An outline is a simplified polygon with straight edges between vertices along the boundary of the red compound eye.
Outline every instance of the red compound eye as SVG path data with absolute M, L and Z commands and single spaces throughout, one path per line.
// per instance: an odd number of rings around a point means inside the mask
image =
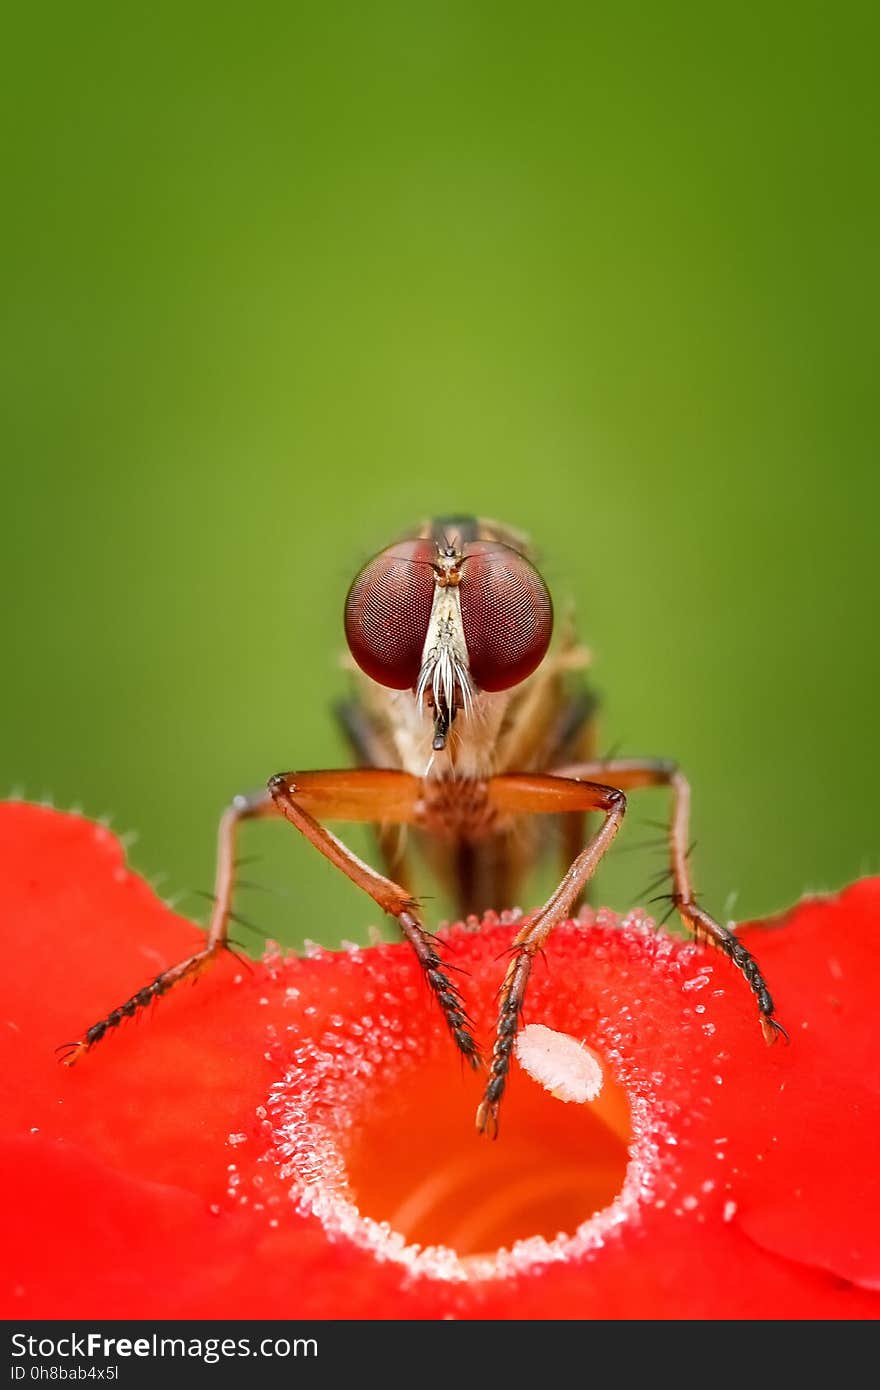
M 417 683 L 431 613 L 435 586 L 432 559 L 437 551 L 429 541 L 413 541 L 399 544 L 379 554 L 362 569 L 351 585 L 345 604 L 345 633 L 352 655 L 363 671 L 382 685 L 396 689 L 411 688 Z
M 465 546 L 460 591 L 462 617 L 472 676 L 478 686 L 485 691 L 500 691 L 519 683 L 537 667 L 547 650 L 552 632 L 553 616 L 550 595 L 540 575 L 524 557 L 509 547 L 497 543 L 475 542 Z

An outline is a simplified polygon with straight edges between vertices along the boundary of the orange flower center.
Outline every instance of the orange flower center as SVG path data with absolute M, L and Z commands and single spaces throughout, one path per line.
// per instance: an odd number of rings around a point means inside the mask
M 357 1238 L 356 1224 L 395 1235 L 399 1246 L 443 1247 L 449 1258 L 491 1255 L 537 1236 L 549 1241 L 573 1233 L 620 1194 L 626 1177 L 631 1130 L 630 1109 L 625 1091 L 607 1072 L 601 1094 L 593 1104 L 563 1104 L 514 1066 L 501 1114 L 501 1133 L 496 1143 L 478 1135 L 472 1122 L 481 1080 L 456 1069 L 445 1048 L 442 1055 L 423 1057 L 418 1065 L 401 1069 L 391 1085 L 357 1087 L 343 1122 L 315 1136 L 323 1154 L 313 1207 L 331 1229 L 336 1224 Z

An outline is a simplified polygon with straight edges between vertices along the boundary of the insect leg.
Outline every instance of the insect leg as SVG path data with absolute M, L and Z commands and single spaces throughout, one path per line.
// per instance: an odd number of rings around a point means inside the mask
M 66 1045 L 67 1050 L 61 1059 L 65 1065 L 72 1065 L 125 1019 L 129 1018 L 184 980 L 197 978 L 227 945 L 229 915 L 231 911 L 235 876 L 235 848 L 238 824 L 243 820 L 278 815 L 268 791 L 262 790 L 254 794 L 237 796 L 225 810 L 219 822 L 214 901 L 206 943 L 200 951 L 161 972 L 151 981 L 91 1026 L 77 1042 Z
M 561 759 L 568 761 L 595 757 L 598 743 L 597 698 L 590 688 L 585 687 L 579 691 L 563 711 L 564 718 L 557 732 L 557 755 L 549 761 L 553 763 Z M 585 842 L 587 830 L 593 828 L 585 813 L 579 812 L 562 817 L 560 828 L 561 872 L 571 863 Z M 572 904 L 572 911 L 576 911 L 581 902 L 590 900 L 590 884 Z
M 427 933 L 419 917 L 418 905 L 404 887 L 369 867 L 319 822 L 323 819 L 350 821 L 379 821 L 385 824 L 407 824 L 416 818 L 421 786 L 419 780 L 400 771 L 364 770 L 278 774 L 269 781 L 269 791 L 280 814 L 293 824 L 320 852 L 375 901 L 383 911 L 396 918 L 404 935 L 412 946 L 457 1047 L 474 1067 L 480 1065 L 480 1057 L 457 987 L 452 982 L 435 947 L 434 937 Z
M 501 989 L 498 1018 L 488 1084 L 476 1115 L 477 1130 L 497 1135 L 499 1106 L 506 1084 L 511 1054 L 519 1024 L 533 959 L 556 924 L 567 916 L 620 828 L 626 810 L 626 798 L 621 790 L 596 783 L 538 774 L 534 775 L 502 775 L 489 780 L 490 803 L 502 814 L 515 815 L 597 811 L 603 813 L 603 823 L 576 857 L 545 904 L 528 919 L 514 940 L 511 957 Z
M 543 772 L 559 764 L 591 759 L 597 755 L 598 730 L 597 723 L 598 697 L 583 675 L 590 663 L 590 653 L 578 644 L 572 612 L 562 615 L 558 646 L 511 702 L 498 746 L 496 768 Z M 508 874 L 513 894 L 517 894 L 520 879 L 543 839 L 551 838 L 558 843 L 560 874 L 565 871 L 585 843 L 594 826 L 583 812 L 560 816 L 555 824 L 546 827 L 546 834 L 532 842 L 526 840 L 526 850 L 517 854 L 515 838 L 505 859 L 516 872 Z M 515 899 L 503 890 L 508 885 L 501 883 L 502 894 L 486 897 L 481 904 L 471 901 L 465 911 L 481 905 L 504 906 Z
M 784 1027 L 774 1018 L 775 1007 L 766 982 L 754 957 L 729 929 L 717 922 L 697 902 L 692 881 L 688 856 L 690 807 L 690 785 L 673 761 L 658 759 L 613 759 L 587 762 L 560 768 L 559 775 L 567 777 L 607 777 L 626 790 L 658 786 L 669 787 L 672 792 L 672 809 L 669 832 L 671 869 L 673 880 L 673 902 L 685 927 L 700 941 L 711 945 L 725 954 L 742 973 L 756 999 L 762 1032 L 767 1043 L 773 1043 L 779 1035 L 787 1037 Z

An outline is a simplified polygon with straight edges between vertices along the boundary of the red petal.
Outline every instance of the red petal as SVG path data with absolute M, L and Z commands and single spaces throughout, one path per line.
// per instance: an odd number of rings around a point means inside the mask
M 722 957 L 601 913 L 598 924 L 560 926 L 532 977 L 526 1015 L 594 1044 L 634 1107 L 634 1149 L 623 1194 L 574 1236 L 554 1240 L 556 1211 L 583 1202 L 577 1220 L 588 1217 L 597 1198 L 582 1186 L 544 1214 L 542 1238 L 474 1267 L 453 1252 L 421 1253 L 354 1213 L 346 1174 L 369 1216 L 388 1216 L 416 1192 L 440 1231 L 491 1217 L 491 1202 L 514 1204 L 544 1174 L 547 1194 L 603 1162 L 614 1183 L 620 1145 L 583 1107 L 563 1106 L 515 1070 L 494 1146 L 472 1131 L 481 1080 L 464 1075 L 406 945 L 263 962 L 251 974 L 226 958 L 193 989 L 175 990 L 148 1020 L 124 1025 L 70 1071 L 56 1065 L 52 1052 L 196 945 L 197 929 L 169 912 L 123 864 L 119 845 L 101 827 L 34 807 L 0 806 L 5 906 L 14 929 L 3 985 L 2 1152 L 9 1211 L 6 1316 L 703 1317 L 876 1317 L 879 1202 L 871 1161 L 880 1108 L 870 1055 L 880 883 L 859 883 L 838 899 L 801 905 L 782 926 L 745 932 L 774 990 L 793 1045 L 766 1048 L 746 986 Z M 452 930 L 445 954 L 469 972 L 460 981 L 482 1037 L 488 1036 L 510 926 L 488 924 L 480 933 Z
M 751 1130 L 764 1162 L 743 1180 L 742 1228 L 764 1248 L 876 1291 L 880 1288 L 880 1187 L 875 1148 L 880 1103 L 880 1083 L 871 1059 L 876 1053 L 877 942 L 880 938 L 880 880 L 864 880 L 833 899 L 805 901 L 787 926 L 766 932 L 755 929 L 744 935 L 772 977 L 785 978 L 786 1005 L 799 1064 L 787 1067 L 772 1108 L 773 1120 L 769 1143 L 762 1143 L 754 1123 Z M 797 935 L 797 950 L 789 944 L 793 930 Z

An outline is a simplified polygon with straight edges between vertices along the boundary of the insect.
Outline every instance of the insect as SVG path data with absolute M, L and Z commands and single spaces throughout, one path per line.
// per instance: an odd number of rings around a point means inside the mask
M 407 826 L 440 878 L 453 888 L 462 912 L 511 902 L 541 845 L 534 817 L 560 817 L 567 866 L 556 889 L 519 924 L 500 990 L 497 1022 L 485 1089 L 475 1117 L 479 1131 L 495 1133 L 534 958 L 557 923 L 569 916 L 622 825 L 628 792 L 647 787 L 667 787 L 672 797 L 668 833 L 673 905 L 692 936 L 721 950 L 742 973 L 754 996 L 766 1042 L 785 1034 L 759 966 L 745 946 L 696 901 L 689 866 L 689 784 L 674 762 L 650 758 L 598 758 L 595 754 L 595 701 L 582 675 L 589 659 L 567 624 L 551 650 L 554 609 L 525 537 L 499 524 L 467 517 L 445 517 L 433 521 L 370 559 L 352 582 L 345 604 L 345 630 L 358 693 L 339 707 L 338 714 L 359 766 L 348 770 L 279 773 L 257 794 L 236 797 L 220 819 L 213 911 L 204 948 L 160 974 L 90 1028 L 63 1059 L 71 1065 L 123 1021 L 185 979 L 197 977 L 227 946 L 234 887 L 236 831 L 243 820 L 282 816 L 394 919 L 411 945 L 458 1050 L 475 1068 L 483 1064 L 461 994 L 410 890 L 411 869 L 401 830 Z M 360 860 L 324 825 L 325 820 L 376 823 L 384 875 Z M 584 831 L 588 813 L 602 818 L 591 834 Z

